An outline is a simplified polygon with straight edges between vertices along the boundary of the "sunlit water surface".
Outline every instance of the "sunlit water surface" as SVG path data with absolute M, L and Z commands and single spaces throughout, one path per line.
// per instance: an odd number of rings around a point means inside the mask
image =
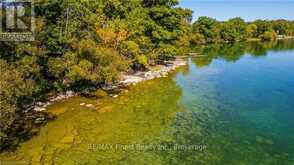
M 266 165 L 294 165 L 294 45 L 294 41 L 288 40 L 275 43 L 242 43 L 231 45 L 212 45 L 195 48 L 191 51 L 201 52 L 202 57 L 192 57 L 188 59 L 189 65 L 168 77 L 141 83 L 124 91 L 116 98 L 107 97 L 99 99 L 80 97 L 72 98 L 56 104 L 50 107 L 49 111 L 58 115 L 57 119 L 43 127 L 39 135 L 22 144 L 15 153 L 5 153 L 0 156 L 1 160 L 18 160 L 34 164 L 80 165 L 113 164 L 152 164 L 157 165 L 178 164 L 247 165 L 251 164 Z M 83 103 L 95 105 L 89 108 L 79 105 Z

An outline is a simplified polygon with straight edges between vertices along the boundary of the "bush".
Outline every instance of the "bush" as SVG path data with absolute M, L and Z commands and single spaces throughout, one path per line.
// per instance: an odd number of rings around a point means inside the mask
M 206 43 L 204 35 L 203 35 L 199 33 L 194 33 L 196 34 L 191 34 L 191 36 L 190 40 L 191 44 L 205 44 Z
M 264 34 L 260 35 L 260 39 L 263 41 L 272 41 L 277 39 L 277 34 L 273 31 L 266 31 Z

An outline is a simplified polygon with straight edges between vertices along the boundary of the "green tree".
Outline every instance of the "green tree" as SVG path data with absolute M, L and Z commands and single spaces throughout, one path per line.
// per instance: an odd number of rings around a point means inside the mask
M 217 20 L 209 17 L 199 17 L 197 21 L 193 23 L 193 31 L 194 33 L 198 33 L 202 34 L 205 38 L 206 42 L 213 42 L 218 34 L 212 29 L 218 24 Z
M 277 38 L 277 34 L 273 31 L 266 31 L 264 34 L 260 35 L 260 39 L 263 41 L 270 41 L 278 39 Z
M 253 23 L 251 23 L 247 25 L 246 28 L 246 34 L 247 38 L 251 38 L 256 37 L 257 33 L 257 29 L 258 27 Z
M 230 42 L 239 41 L 241 41 L 245 39 L 246 31 L 246 25 L 244 20 L 238 17 L 237 18 L 233 18 L 224 23 L 222 23 L 221 30 L 220 29 L 221 38 L 222 40 Z

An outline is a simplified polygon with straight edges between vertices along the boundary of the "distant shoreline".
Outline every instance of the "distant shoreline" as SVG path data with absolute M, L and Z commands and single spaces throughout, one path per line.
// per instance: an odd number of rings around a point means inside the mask
M 276 40 L 280 40 L 289 39 L 294 39 L 294 36 L 282 36 L 278 35 Z M 246 42 L 255 41 L 261 41 L 261 39 L 259 38 L 250 38 L 246 40 Z

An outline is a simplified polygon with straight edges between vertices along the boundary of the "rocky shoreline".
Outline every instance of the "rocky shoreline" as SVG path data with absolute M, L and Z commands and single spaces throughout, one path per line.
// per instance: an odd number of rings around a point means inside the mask
M 172 71 L 173 71 L 179 67 L 181 66 L 185 66 L 187 63 L 185 60 L 181 59 L 175 59 L 177 60 L 167 62 L 165 66 L 164 64 L 160 69 L 152 71 L 142 72 L 138 72 L 134 74 L 130 75 L 124 75 L 123 74 L 122 79 L 119 83 L 119 85 L 124 86 L 134 85 L 140 82 L 154 79 L 156 78 L 165 77 Z
M 122 74 L 121 78 L 117 83 L 111 84 L 106 84 L 101 87 L 101 89 L 105 90 L 106 91 L 117 89 L 122 87 L 126 87 L 132 85 L 134 85 L 141 82 L 154 79 L 156 78 L 165 77 L 171 72 L 182 66 L 183 66 L 187 65 L 187 61 L 181 58 L 178 58 L 172 61 L 168 61 L 163 65 L 158 65 L 158 67 L 156 70 L 140 71 L 132 74 L 128 74 L 126 73 Z M 100 88 L 94 88 L 96 89 L 89 89 L 85 91 L 79 92 L 67 91 L 56 96 L 49 97 L 46 102 L 38 102 L 28 108 L 25 112 L 28 112 L 32 110 L 37 112 L 41 112 L 46 111 L 46 110 L 48 106 L 60 101 L 76 96 L 87 93 L 98 89 Z M 110 94 L 111 97 L 117 97 L 117 95 L 114 95 Z
M 46 101 L 40 101 L 30 105 L 26 106 L 26 108 L 19 113 L 6 136 L 0 140 L 1 147 L 0 148 L 0 152 L 3 152 L 5 150 L 12 150 L 16 149 L 19 143 L 26 140 L 31 138 L 33 136 L 38 134 L 41 125 L 45 125 L 48 121 L 53 120 L 57 117 L 56 116 L 46 111 L 48 107 L 53 104 L 72 97 L 80 95 L 88 96 L 92 97 L 93 96 L 99 95 L 97 91 L 99 89 L 104 94 L 114 98 L 118 97 L 118 95 L 121 89 L 141 82 L 161 77 L 166 77 L 169 73 L 173 71 L 179 67 L 187 64 L 186 60 L 180 58 L 172 61 L 168 61 L 163 65 L 159 65 L 152 68 L 145 72 L 144 71 L 138 72 L 131 74 L 124 73 L 121 78 L 117 83 L 111 84 L 107 84 L 102 86 L 89 88 L 87 90 L 79 92 L 67 91 L 63 93 L 53 96 L 47 98 Z M 89 104 L 81 103 L 81 106 L 91 107 L 93 105 Z
M 279 40 L 290 39 L 294 39 L 294 36 L 288 36 L 278 35 L 277 39 Z

